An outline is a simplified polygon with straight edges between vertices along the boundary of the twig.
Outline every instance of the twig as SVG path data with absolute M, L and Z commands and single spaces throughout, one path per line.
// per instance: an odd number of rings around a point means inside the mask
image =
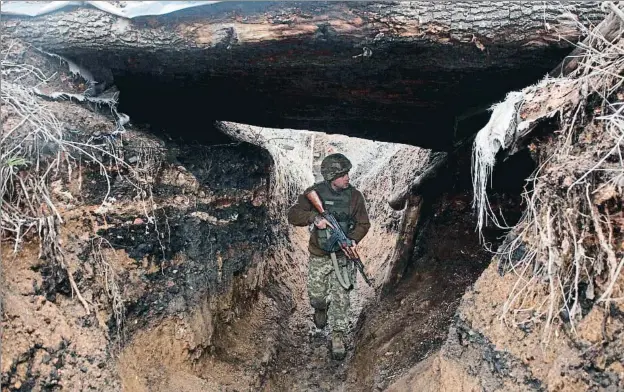
M 68 277 L 69 280 L 73 291 L 75 293 L 79 300 L 82 304 L 86 311 L 87 316 L 88 315 L 90 314 L 90 310 L 88 304 L 81 294 L 73 277 L 73 275 L 70 269 L 62 263 L 62 267 L 67 271 Z

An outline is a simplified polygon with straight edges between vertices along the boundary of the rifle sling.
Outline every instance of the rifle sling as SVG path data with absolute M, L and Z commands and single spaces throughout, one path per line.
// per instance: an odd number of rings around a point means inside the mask
M 348 269 L 345 270 L 345 272 L 344 277 L 341 272 L 340 267 L 338 264 L 337 259 L 335 252 L 331 252 L 330 255 L 333 265 L 335 273 L 340 284 L 345 290 L 349 290 L 353 288 L 353 286 L 350 282 L 348 274 Z
M 348 268 L 346 268 L 344 276 L 341 272 L 340 266 L 338 264 L 337 257 L 335 252 L 330 252 L 330 255 L 336 276 L 340 284 L 345 290 L 349 290 L 353 288 L 353 286 L 350 281 L 349 276 Z M 329 231 L 327 231 L 327 237 L 330 237 Z

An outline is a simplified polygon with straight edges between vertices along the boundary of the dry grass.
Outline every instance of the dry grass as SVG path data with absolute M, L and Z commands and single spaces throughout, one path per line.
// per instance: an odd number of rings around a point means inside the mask
M 522 195 L 527 207 L 523 217 L 497 255 L 503 266 L 517 275 L 518 279 L 505 304 L 502 319 L 509 324 L 527 327 L 542 325 L 544 343 L 549 341 L 555 326 L 567 322 L 573 332 L 576 324 L 583 316 L 582 304 L 585 300 L 607 307 L 614 301 L 624 301 L 621 277 L 624 264 L 624 250 L 621 245 L 624 237 L 624 220 L 622 216 L 622 191 L 624 184 L 624 159 L 622 152 L 624 137 L 624 76 L 624 41 L 621 36 L 611 43 L 594 31 L 584 30 L 591 39 L 584 47 L 585 53 L 575 73 L 565 78 L 547 80 L 522 92 L 525 97 L 537 97 L 536 91 L 555 91 L 550 87 L 566 85 L 574 98 L 567 98 L 564 105 L 556 105 L 561 121 L 559 132 L 536 146 L 529 146 L 539 157 L 539 167 L 530 180 L 533 189 Z M 532 102 L 526 98 L 521 105 L 528 106 Z M 476 200 L 476 204 L 487 203 L 487 199 Z M 486 214 L 493 215 L 492 211 L 482 207 Z M 485 176 L 474 183 L 482 185 Z M 481 189 L 474 188 L 476 197 Z M 521 106 L 517 113 L 524 113 Z M 502 143 L 504 149 L 510 145 Z

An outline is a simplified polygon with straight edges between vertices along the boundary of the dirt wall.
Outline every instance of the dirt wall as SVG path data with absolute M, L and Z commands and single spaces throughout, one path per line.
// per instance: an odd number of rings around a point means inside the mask
M 289 314 L 301 296 L 302 274 L 294 260 L 298 252 L 276 251 L 275 245 L 288 239 L 289 229 L 275 227 L 269 197 L 274 162 L 263 149 L 244 143 L 215 147 L 177 145 L 159 138 L 146 127 L 126 125 L 121 133 L 113 111 L 93 105 L 33 95 L 33 99 L 55 116 L 66 135 L 87 136 L 84 143 L 102 142 L 115 144 L 121 159 L 116 161 L 102 152 L 100 164 L 79 155 L 70 157 L 72 171 L 59 170 L 52 180 L 51 193 L 59 218 L 57 229 L 64 257 L 63 265 L 40 253 L 37 232 L 29 232 L 13 250 L 14 237 L 6 236 L 2 249 L 2 327 L 2 390 L 166 390 L 181 383 L 207 385 L 216 377 L 220 386 L 230 382 L 239 389 L 260 388 L 271 354 L 271 340 L 277 338 L 277 322 Z M 37 84 L 49 94 L 59 91 L 81 93 L 87 85 L 62 62 L 18 44 L 11 46 L 11 59 L 37 69 L 50 78 L 42 85 L 37 78 L 20 80 L 26 90 Z M 17 112 L 7 111 L 3 99 L 3 125 L 15 127 Z M 140 168 L 145 176 L 131 177 Z

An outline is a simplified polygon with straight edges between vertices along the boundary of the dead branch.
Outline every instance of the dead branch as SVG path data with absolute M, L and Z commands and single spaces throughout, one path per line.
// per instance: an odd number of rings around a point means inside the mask
M 448 154 L 442 153 L 435 156 L 429 164 L 425 167 L 420 175 L 404 188 L 393 195 L 388 202 L 391 207 L 395 210 L 402 210 L 405 206 L 410 194 L 418 194 L 423 185 L 430 180 L 436 177 L 448 161 Z
M 621 38 L 624 27 L 624 22 L 620 15 L 622 11 L 610 1 L 606 3 L 611 3 L 609 7 L 613 12 L 597 25 L 593 32 L 586 37 L 558 66 L 548 74 L 553 77 L 560 77 L 567 76 L 577 69 L 584 59 L 587 54 L 587 49 L 592 47 L 596 37 L 611 43 L 613 41 Z
M 401 279 L 405 269 L 412 257 L 414 249 L 416 235 L 416 231 L 421 215 L 423 200 L 421 196 L 410 194 L 407 198 L 407 205 L 402 215 L 398 238 L 396 242 L 395 249 L 385 276 L 383 284 L 386 288 L 392 286 Z

